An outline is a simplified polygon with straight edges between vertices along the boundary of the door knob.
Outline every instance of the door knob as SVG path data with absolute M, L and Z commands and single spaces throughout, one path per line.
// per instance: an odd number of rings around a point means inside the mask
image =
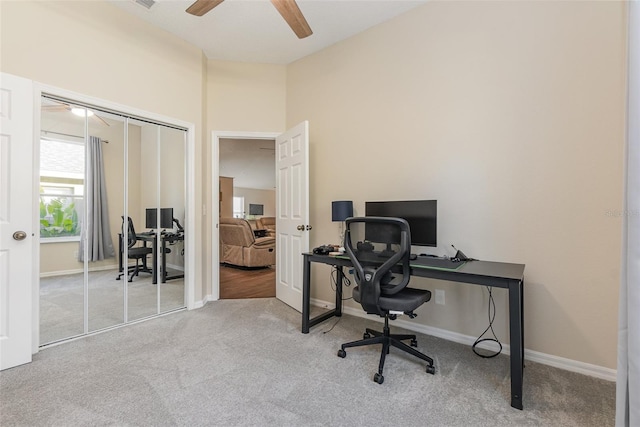
M 306 229 L 307 231 L 312 229 L 312 226 L 308 225 L 307 224 Z
M 297 230 L 302 231 L 304 230 L 304 225 L 298 225 L 297 228 Z
M 17 231 L 13 233 L 13 239 L 17 241 L 19 241 L 23 240 L 27 237 L 27 233 L 23 231 Z

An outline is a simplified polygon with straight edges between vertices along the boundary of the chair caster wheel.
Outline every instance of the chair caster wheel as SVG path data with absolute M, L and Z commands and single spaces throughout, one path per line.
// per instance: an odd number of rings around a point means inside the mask
M 377 384 L 381 384 L 384 382 L 384 378 L 382 374 L 376 373 L 375 375 L 374 373 L 373 381 L 377 383 Z
M 371 334 L 370 334 L 367 332 L 363 334 L 363 339 L 367 339 L 371 338 Z
M 417 347 L 418 345 L 417 340 L 415 339 L 411 339 L 410 345 L 413 347 Z
M 337 355 L 337 356 L 341 358 L 345 358 L 346 357 L 346 353 L 345 350 L 342 349 L 338 350 Z
M 433 366 L 427 366 L 426 371 L 428 373 L 434 375 L 435 373 L 435 367 Z

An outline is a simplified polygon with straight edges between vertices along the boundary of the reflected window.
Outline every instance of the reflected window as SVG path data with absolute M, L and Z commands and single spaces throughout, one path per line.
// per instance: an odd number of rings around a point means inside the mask
M 42 242 L 53 241 L 79 240 L 81 229 L 82 210 L 84 194 L 84 145 L 76 142 L 58 140 L 42 139 L 40 149 L 40 200 L 39 204 L 40 218 L 40 235 Z

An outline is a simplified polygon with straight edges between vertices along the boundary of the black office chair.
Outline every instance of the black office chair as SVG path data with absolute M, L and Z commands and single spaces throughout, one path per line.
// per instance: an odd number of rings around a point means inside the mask
M 142 246 L 135 246 L 138 240 L 133 222 L 131 218 L 127 217 L 126 231 L 124 216 L 122 216 L 122 232 L 120 240 L 120 257 L 122 257 L 124 253 L 124 236 L 127 235 L 127 255 L 128 259 L 135 259 L 135 265 L 127 267 L 128 281 L 132 282 L 134 276 L 138 276 L 140 272 L 144 272 L 152 274 L 152 270 L 147 267 L 147 256 L 153 253 L 152 247 Z M 120 280 L 125 273 L 124 268 L 119 274 L 116 280 Z
M 378 344 L 382 344 L 381 354 L 378 371 L 373 378 L 376 383 L 382 384 L 384 380 L 383 373 L 385 358 L 392 346 L 428 362 L 426 373 L 435 374 L 433 359 L 416 350 L 417 342 L 415 335 L 404 335 L 390 334 L 389 319 L 393 320 L 400 314 L 407 314 L 411 319 L 417 316 L 412 312 L 431 298 L 431 291 L 407 288 L 410 278 L 410 268 L 411 242 L 409 225 L 404 219 L 385 217 L 358 217 L 347 219 L 344 246 L 353 264 L 357 286 L 353 290 L 353 299 L 361 304 L 366 313 L 384 317 L 384 328 L 382 332 L 367 328 L 362 340 L 355 341 L 343 344 L 337 354 L 341 359 L 346 356 L 345 348 Z M 403 340 L 410 340 L 411 346 L 404 344 Z

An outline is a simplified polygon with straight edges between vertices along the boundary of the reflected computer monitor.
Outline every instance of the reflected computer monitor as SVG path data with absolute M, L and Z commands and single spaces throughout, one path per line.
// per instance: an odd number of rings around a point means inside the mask
M 173 208 L 160 208 L 160 228 L 165 229 L 169 229 L 173 228 Z M 146 208 L 146 219 L 145 224 L 146 228 L 151 229 L 157 228 L 157 208 Z

